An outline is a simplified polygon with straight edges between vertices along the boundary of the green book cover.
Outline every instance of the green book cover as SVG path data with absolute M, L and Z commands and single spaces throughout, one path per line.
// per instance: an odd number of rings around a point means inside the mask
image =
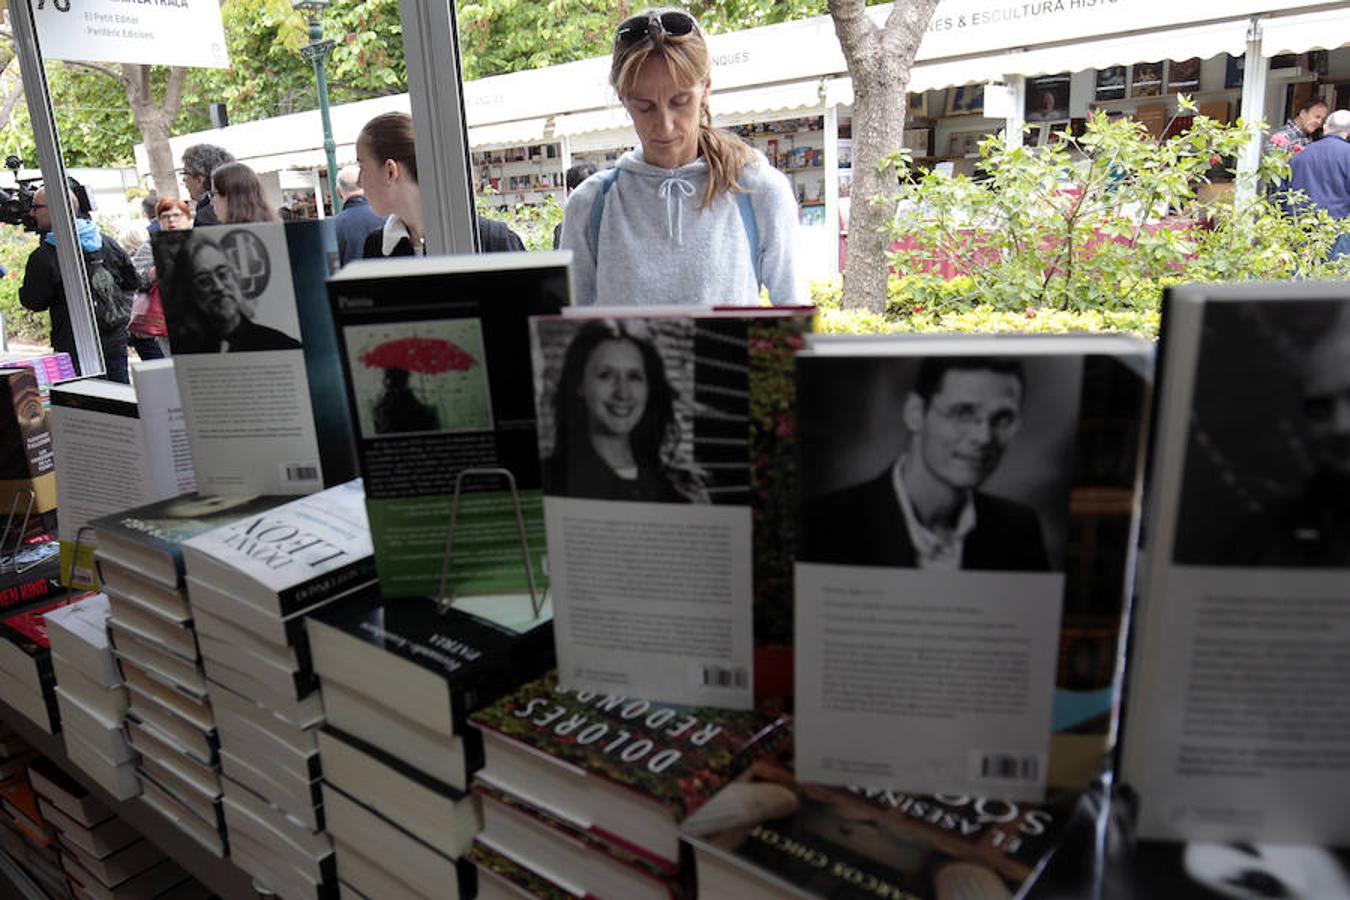
M 539 597 L 548 585 L 533 390 L 529 368 L 529 316 L 558 312 L 567 300 L 567 278 L 562 256 L 535 254 L 519 259 L 504 255 L 366 261 L 350 264 L 328 282 L 363 480 L 381 590 L 389 597 L 439 594 L 453 497 L 460 490 L 447 590 L 458 598 L 496 598 L 509 620 L 520 607 L 530 609 L 530 582 L 521 534 L 528 545 L 528 566 Z M 511 489 L 502 469 L 514 477 L 515 495 Z M 490 614 L 492 603 L 473 612 Z

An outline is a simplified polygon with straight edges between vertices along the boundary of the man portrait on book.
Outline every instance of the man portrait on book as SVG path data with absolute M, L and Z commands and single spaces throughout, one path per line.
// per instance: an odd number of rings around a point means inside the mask
M 892 464 L 871 480 L 825 494 L 808 505 L 800 559 L 814 563 L 956 570 L 1048 571 L 1050 566 L 1040 520 L 1033 508 L 980 490 L 997 468 L 1021 426 L 1026 380 L 1022 365 L 1016 358 L 974 357 L 926 357 L 920 361 L 915 382 L 906 389 L 900 412 L 911 439 Z
M 175 299 L 188 297 L 187 309 L 180 310 L 180 320 L 169 324 L 178 326 L 171 335 L 174 352 L 203 353 L 299 349 L 301 345 L 298 340 L 276 329 L 256 323 L 250 316 L 240 277 L 234 263 L 219 243 L 204 233 L 193 231 L 182 246 L 178 261 L 174 268 L 175 288 L 170 295 Z
M 1321 332 L 1298 360 L 1298 409 L 1304 452 L 1311 469 L 1299 489 L 1286 499 L 1276 501 L 1241 522 L 1222 562 L 1233 565 L 1350 568 L 1350 313 L 1341 312 L 1330 329 Z

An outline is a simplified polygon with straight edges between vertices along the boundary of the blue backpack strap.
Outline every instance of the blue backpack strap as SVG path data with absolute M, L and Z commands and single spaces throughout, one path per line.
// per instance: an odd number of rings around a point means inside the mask
M 761 257 L 757 224 L 749 190 L 736 193 L 737 205 L 746 234 L 757 288 L 763 284 L 761 273 Z M 746 188 L 745 182 L 740 182 L 741 188 Z
M 601 186 L 601 191 L 592 206 L 590 212 L 590 244 L 593 263 L 597 262 L 600 230 L 604 209 L 606 195 L 613 186 L 621 170 L 615 167 L 600 174 Z

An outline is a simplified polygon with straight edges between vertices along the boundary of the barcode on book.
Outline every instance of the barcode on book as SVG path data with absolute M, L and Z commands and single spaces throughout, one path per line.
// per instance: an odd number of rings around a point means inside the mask
M 977 778 L 1001 781 L 1011 781 L 1034 782 L 1039 780 L 1041 776 L 1040 756 L 1035 754 L 1023 755 L 1008 753 L 982 753 L 977 755 Z
M 703 687 L 709 687 L 745 690 L 749 685 L 749 677 L 746 669 L 740 667 L 734 668 L 703 665 L 701 669 L 701 682 Z
M 315 482 L 319 480 L 319 467 L 312 463 L 288 463 L 283 465 L 283 476 L 285 481 L 289 483 L 302 482 Z

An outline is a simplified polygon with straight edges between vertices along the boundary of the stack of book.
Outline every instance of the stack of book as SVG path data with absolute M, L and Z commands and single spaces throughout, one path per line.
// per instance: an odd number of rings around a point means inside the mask
M 56 698 L 50 646 L 44 619 L 45 614 L 68 604 L 79 598 L 66 596 L 27 607 L 0 620 L 0 675 L 0 698 L 50 735 L 60 731 L 60 717 Z
M 77 782 L 46 760 L 39 760 L 29 770 L 30 781 L 43 817 L 57 829 L 61 866 L 70 882 L 72 895 L 104 898 L 159 897 L 170 888 L 185 890 L 196 883 L 155 845 L 141 836 Z
M 375 586 L 311 618 L 307 625 L 315 669 L 320 676 L 326 719 L 320 738 L 326 823 L 337 854 L 337 871 L 343 887 L 364 896 L 472 896 L 472 868 L 463 858 L 481 824 L 478 801 L 468 790 L 469 779 L 482 762 L 482 735 L 466 725 L 466 713 L 506 692 L 550 663 L 553 630 L 547 621 L 519 633 L 425 597 L 385 599 Z
M 49 892 L 62 892 L 65 880 L 61 869 L 55 823 L 48 820 L 40 808 L 28 780 L 26 767 L 0 785 L 0 820 L 5 826 L 0 832 L 9 832 L 2 844 L 12 857 L 18 861 L 36 882 Z
M 484 826 L 472 856 L 489 891 L 509 890 L 507 883 L 531 893 L 548 884 L 550 890 L 587 896 L 659 898 L 683 895 L 691 886 L 693 874 L 680 849 L 679 824 L 758 757 L 775 749 L 788 734 L 786 717 L 757 712 L 670 706 L 639 699 L 561 689 L 552 673 L 474 715 L 471 720 L 484 731 L 485 766 L 474 779 L 473 789 L 482 797 Z
M 211 852 L 223 856 L 226 849 L 216 723 L 198 647 L 196 623 L 185 590 L 182 542 L 283 501 L 279 498 L 228 499 L 190 494 L 121 511 L 94 520 L 98 575 L 109 598 L 108 634 L 130 695 L 125 734 L 139 755 L 138 775 L 148 801 Z
M 105 593 L 87 594 L 76 602 L 50 612 L 46 617 L 53 669 L 57 682 L 55 689 L 68 757 L 116 799 L 126 799 L 141 793 L 135 769 L 135 753 L 127 742 L 122 722 L 128 705 L 127 691 L 111 650 L 108 637 L 109 601 Z
M 336 885 L 332 848 L 324 827 L 319 788 L 319 760 L 316 730 L 323 717 L 304 635 L 305 616 L 374 581 L 373 559 L 361 484 L 354 481 L 253 514 L 184 542 L 188 588 L 219 733 L 224 813 L 234 860 L 261 883 L 287 898 L 328 896 Z

